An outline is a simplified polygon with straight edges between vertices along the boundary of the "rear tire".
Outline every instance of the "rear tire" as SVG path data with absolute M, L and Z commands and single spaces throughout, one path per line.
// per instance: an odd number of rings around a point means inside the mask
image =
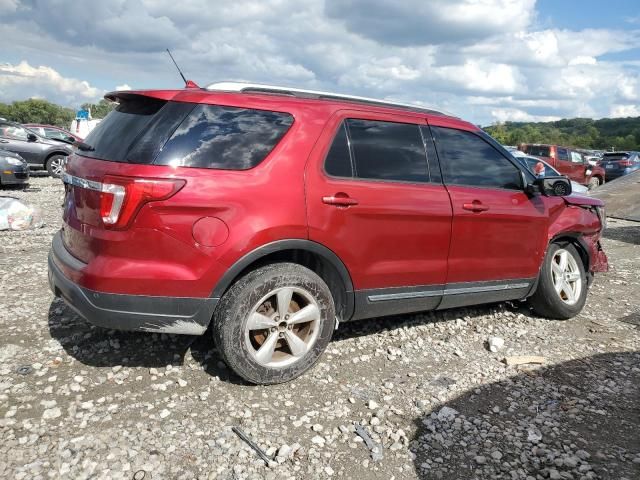
M 46 164 L 46 169 L 50 176 L 57 178 L 61 178 L 64 167 L 64 164 L 66 157 L 65 155 L 53 155 L 47 159 Z
M 563 320 L 571 318 L 580 313 L 586 301 L 587 291 L 587 283 L 585 269 L 580 256 L 575 247 L 570 244 L 557 244 L 553 243 L 549 247 L 542 266 L 538 285 L 536 291 L 528 300 L 529 304 L 538 315 L 549 318 Z
M 275 384 L 290 381 L 306 372 L 317 362 L 332 336 L 335 324 L 335 307 L 330 291 L 326 284 L 315 272 L 294 263 L 276 263 L 259 268 L 249 273 L 236 282 L 223 296 L 215 311 L 212 332 L 215 343 L 223 359 L 232 370 L 247 381 L 256 384 Z

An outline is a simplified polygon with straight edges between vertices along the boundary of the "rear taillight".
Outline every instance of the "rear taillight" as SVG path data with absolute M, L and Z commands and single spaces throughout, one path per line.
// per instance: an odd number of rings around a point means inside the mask
M 619 165 L 625 167 L 631 167 L 632 165 L 632 161 L 628 159 L 626 159 L 618 162 Z
M 120 229 L 126 227 L 145 203 L 156 201 L 166 200 L 178 192 L 186 184 L 185 180 L 179 179 L 147 179 L 113 176 L 105 176 L 101 185 L 100 194 L 100 216 L 105 227 L 113 229 Z

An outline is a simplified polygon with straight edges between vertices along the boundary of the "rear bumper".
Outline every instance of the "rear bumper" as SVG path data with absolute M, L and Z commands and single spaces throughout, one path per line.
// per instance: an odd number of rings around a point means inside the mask
M 48 275 L 50 287 L 53 293 L 61 298 L 76 312 L 92 324 L 109 329 L 197 335 L 203 334 L 207 329 L 218 301 L 217 298 L 166 297 L 104 293 L 87 289 L 78 285 L 64 275 L 59 265 L 63 265 L 67 268 L 77 268 L 84 264 L 69 254 L 63 244 L 59 233 L 54 236 L 48 260 Z

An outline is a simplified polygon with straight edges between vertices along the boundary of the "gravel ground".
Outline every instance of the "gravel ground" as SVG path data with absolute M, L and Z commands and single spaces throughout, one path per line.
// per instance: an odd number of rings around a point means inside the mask
M 25 479 L 58 478 L 194 479 L 295 478 L 456 479 L 639 479 L 640 467 L 640 223 L 610 220 L 604 244 L 610 258 L 611 272 L 598 275 L 582 315 L 565 322 L 535 318 L 524 306 L 507 304 L 387 318 L 341 325 L 319 365 L 300 379 L 284 385 L 265 387 L 248 386 L 227 370 L 213 350 L 210 336 L 192 337 L 107 331 L 87 324 L 48 291 L 46 259 L 51 237 L 59 229 L 63 188 L 58 181 L 37 176 L 27 191 L 1 191 L 41 207 L 46 224 L 43 229 L 0 234 L 0 478 Z M 239 426 L 270 455 L 277 454 L 269 467 L 230 429 Z M 546 357 L 543 365 L 506 366 L 504 356 L 533 355 Z M 360 423 L 384 457 L 378 461 L 354 430 L 354 424 Z M 506 345 L 492 354 L 484 344 L 490 336 L 501 336 Z

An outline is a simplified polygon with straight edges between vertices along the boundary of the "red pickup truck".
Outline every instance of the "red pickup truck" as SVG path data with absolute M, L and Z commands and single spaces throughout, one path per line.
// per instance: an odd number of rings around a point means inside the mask
M 554 167 L 561 173 L 576 182 L 587 186 L 592 189 L 604 184 L 605 178 L 605 172 L 603 168 L 599 166 L 591 166 L 585 161 L 583 155 L 578 152 L 574 149 L 557 145 L 543 144 L 520 144 L 518 148 L 521 151 L 529 155 L 541 158 Z

